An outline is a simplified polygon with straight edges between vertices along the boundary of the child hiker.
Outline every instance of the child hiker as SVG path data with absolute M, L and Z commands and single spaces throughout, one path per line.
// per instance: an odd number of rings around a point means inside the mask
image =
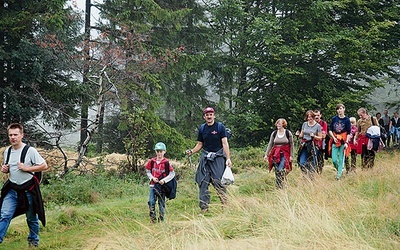
M 175 177 L 175 173 L 173 167 L 169 163 L 168 159 L 164 157 L 166 150 L 166 145 L 161 142 L 157 142 L 154 148 L 157 156 L 149 160 L 146 165 L 146 173 L 150 180 L 150 190 L 149 199 L 148 203 L 150 211 L 149 215 L 152 223 L 155 223 L 157 219 L 156 214 L 156 202 L 158 201 L 159 210 L 159 214 L 158 221 L 163 221 L 165 217 L 165 199 L 166 197 L 165 190 L 163 187 L 164 184 L 170 181 Z
M 349 146 L 346 150 L 350 150 L 351 162 L 348 160 L 350 159 L 349 155 L 345 156 L 345 162 L 346 174 L 351 173 L 355 173 L 356 169 L 357 148 L 357 147 L 354 143 L 355 139 L 355 135 L 357 131 L 357 121 L 355 117 L 351 117 L 349 118 L 351 125 L 351 129 L 349 137 L 349 141 L 348 146 Z

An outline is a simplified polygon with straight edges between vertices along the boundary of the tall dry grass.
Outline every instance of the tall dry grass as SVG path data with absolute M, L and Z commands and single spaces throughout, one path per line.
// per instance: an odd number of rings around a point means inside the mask
M 399 151 L 384 151 L 377 156 L 375 168 L 365 171 L 358 169 L 357 174 L 347 175 L 339 182 L 335 180 L 335 171 L 328 160 L 322 175 L 312 182 L 304 179 L 297 166 L 288 177 L 288 189 L 278 191 L 275 187 L 275 177 L 273 173 L 268 173 L 262 159 L 234 159 L 235 185 L 228 187 L 229 203 L 227 207 L 222 208 L 212 187 L 210 187 L 212 198 L 209 212 L 205 214 L 200 213 L 197 200 L 198 190 L 193 180 L 194 168 L 178 169 L 180 176 L 178 195 L 175 200 L 168 201 L 166 222 L 162 223 L 150 224 L 147 205 L 148 185 L 134 179 L 109 182 L 102 178 L 84 181 L 78 178 L 72 186 L 79 185 L 80 189 L 87 191 L 100 185 L 111 185 L 108 195 L 99 197 L 94 203 L 75 205 L 52 205 L 46 210 L 48 224 L 41 232 L 41 241 L 39 249 L 63 250 L 76 249 L 94 250 L 133 249 L 192 249 L 196 250 L 235 249 L 400 249 L 400 176 Z M 0 249 L 26 249 L 27 226 L 24 215 L 13 220 L 7 234 L 6 240 L 0 245 Z M 47 186 L 48 191 L 56 192 L 56 186 Z
M 196 203 L 182 204 L 190 198 L 196 199 L 197 191 L 190 181 L 180 183 L 180 197 L 167 205 L 167 220 L 163 223 L 149 224 L 147 220 L 138 219 L 129 222 L 116 218 L 103 223 L 103 237 L 88 241 L 85 249 L 228 249 L 400 249 L 400 168 L 398 152 L 383 152 L 378 154 L 374 169 L 363 171 L 357 168 L 357 173 L 345 176 L 340 182 L 334 179 L 335 171 L 327 160 L 323 174 L 313 182 L 304 179 L 297 167 L 288 177 L 289 188 L 278 191 L 274 186 L 274 175 L 261 168 L 247 169 L 236 174 L 236 185 L 229 187 L 229 205 L 223 209 L 214 198 L 208 214 L 200 214 Z M 147 211 L 144 205 L 144 216 Z

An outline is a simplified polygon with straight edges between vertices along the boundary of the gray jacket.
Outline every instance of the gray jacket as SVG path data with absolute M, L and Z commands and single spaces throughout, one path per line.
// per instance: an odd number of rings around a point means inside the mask
M 221 180 L 223 174 L 226 166 L 225 165 L 226 160 L 225 159 L 226 157 L 224 153 L 223 148 L 222 148 L 216 152 L 208 152 L 204 150 L 202 152 L 196 174 L 195 179 L 196 182 L 199 186 L 205 178 L 206 175 L 209 174 L 211 175 L 211 178 Z

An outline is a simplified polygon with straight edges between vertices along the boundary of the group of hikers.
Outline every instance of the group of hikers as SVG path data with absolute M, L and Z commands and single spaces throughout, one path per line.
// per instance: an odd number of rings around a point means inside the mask
M 400 130 L 400 122 L 397 111 L 391 119 L 388 115 L 388 111 L 385 109 L 383 118 L 378 112 L 376 117 L 369 115 L 365 108 L 359 108 L 357 112 L 358 120 L 354 117 L 349 117 L 345 115 L 345 106 L 337 103 L 336 108 L 337 115 L 333 116 L 330 122 L 328 123 L 322 119 L 322 115 L 320 110 L 308 110 L 305 115 L 305 121 L 302 125 L 301 130 L 292 135 L 292 132 L 286 129 L 287 123 L 285 119 L 281 118 L 275 122 L 276 130 L 272 132 L 264 157 L 264 160 L 269 162 L 269 170 L 275 169 L 276 181 L 277 187 L 282 188 L 285 186 L 287 174 L 292 170 L 292 165 L 295 147 L 293 137 L 297 136 L 300 141 L 300 145 L 297 152 L 297 162 L 304 176 L 308 177 L 310 180 L 314 180 L 316 173 L 321 174 L 323 169 L 325 160 L 331 158 L 333 166 L 336 170 L 336 180 L 340 181 L 345 169 L 347 174 L 356 172 L 357 155 L 361 155 L 361 168 L 366 169 L 374 167 L 375 154 L 386 146 L 390 145 L 390 137 L 392 137 L 394 147 L 399 146 Z
M 316 173 L 322 174 L 324 161 L 330 157 L 334 167 L 337 171 L 335 179 L 340 180 L 345 169 L 347 173 L 355 172 L 357 155 L 361 154 L 361 163 L 362 169 L 372 168 L 374 164 L 375 154 L 392 140 L 393 147 L 399 146 L 400 132 L 400 123 L 398 111 L 390 118 L 386 109 L 382 115 L 378 112 L 375 117 L 368 114 L 365 108 L 358 109 L 357 114 L 359 118 L 345 116 L 345 106 L 337 103 L 336 110 L 337 114 L 328 123 L 322 119 L 321 110 L 308 110 L 305 114 L 305 120 L 300 130 L 293 135 L 287 128 L 287 122 L 283 117 L 275 121 L 276 130 L 271 133 L 268 145 L 264 157 L 270 171 L 275 170 L 277 188 L 283 188 L 286 184 L 286 176 L 291 171 L 295 153 L 294 139 L 295 135 L 300 142 L 297 154 L 297 162 L 304 176 L 313 181 Z M 0 243 L 2 242 L 12 218 L 25 212 L 29 229 L 28 241 L 29 247 L 37 247 L 39 242 L 39 219 L 45 226 L 45 216 L 39 186 L 40 181 L 35 175 L 48 168 L 46 162 L 40 155 L 35 148 L 27 146 L 22 140 L 24 136 L 24 127 L 20 124 L 11 124 L 8 128 L 8 134 L 11 145 L 9 149 L 4 152 L 4 162 L 0 171 L 7 174 L 9 178 L 1 190 L 0 205 Z M 202 212 L 208 212 L 210 200 L 209 184 L 213 185 L 223 206 L 227 204 L 226 186 L 221 181 L 226 170 L 231 168 L 230 150 L 227 135 L 229 130 L 221 123 L 215 121 L 215 111 L 213 107 L 208 107 L 203 110 L 204 123 L 200 126 L 197 137 L 197 143 L 193 148 L 186 151 L 188 156 L 201 151 L 200 161 L 195 176 L 195 180 L 199 188 L 199 206 Z M 165 217 L 166 186 L 176 181 L 174 169 L 165 156 L 168 147 L 162 142 L 158 142 L 154 148 L 156 155 L 146 163 L 146 172 L 150 182 L 150 191 L 148 203 L 151 222 L 163 221 Z M 156 209 L 156 202 L 159 206 L 158 219 Z
M 345 116 L 345 106 L 337 103 L 336 110 L 337 114 L 329 122 L 323 121 L 321 110 L 308 110 L 305 114 L 305 121 L 302 125 L 301 129 L 294 134 L 287 129 L 287 121 L 283 118 L 277 119 L 275 123 L 276 129 L 271 133 L 269 141 L 264 157 L 264 161 L 268 162 L 268 170 L 274 169 L 276 177 L 276 186 L 283 189 L 287 183 L 286 178 L 287 174 L 291 172 L 295 154 L 295 147 L 294 138 L 297 137 L 300 142 L 297 152 L 297 162 L 304 176 L 314 181 L 315 174 L 322 174 L 325 160 L 331 158 L 333 165 L 337 172 L 335 177 L 339 182 L 345 169 L 347 173 L 354 173 L 356 169 L 357 156 L 361 154 L 361 168 L 366 169 L 374 167 L 375 153 L 382 149 L 388 141 L 382 135 L 391 129 L 393 137 L 393 146 L 398 145 L 398 134 L 399 124 L 397 111 L 389 122 L 383 122 L 383 117 L 369 115 L 365 108 L 358 109 L 357 114 L 359 118 Z M 188 156 L 201 151 L 200 161 L 196 173 L 195 180 L 199 188 L 199 206 L 202 212 L 208 211 L 210 201 L 209 184 L 213 185 L 223 206 L 227 204 L 226 186 L 220 181 L 226 169 L 231 167 L 230 151 L 225 126 L 221 123 L 215 121 L 215 113 L 214 108 L 208 107 L 203 110 L 203 116 L 205 123 L 200 126 L 195 147 L 186 151 Z M 149 161 L 146 167 L 147 174 L 150 180 L 150 192 L 149 201 L 150 217 L 152 222 L 157 221 L 155 209 L 156 200 L 158 199 L 159 211 L 158 221 L 164 220 L 165 206 L 165 195 L 156 188 L 156 182 L 163 184 L 175 176 L 173 168 L 170 164 L 165 164 L 166 160 L 164 156 L 166 148 L 164 143 L 160 149 L 157 142 L 155 149 L 157 156 Z M 168 174 L 163 170 L 168 166 Z

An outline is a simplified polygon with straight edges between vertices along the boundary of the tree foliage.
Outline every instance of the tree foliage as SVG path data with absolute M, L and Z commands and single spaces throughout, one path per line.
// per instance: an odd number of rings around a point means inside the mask
M 327 119 L 336 112 L 333 107 L 339 102 L 345 103 L 348 114 L 353 114 L 361 106 L 369 107 L 368 98 L 374 90 L 390 83 L 397 89 L 399 77 L 399 6 L 397 1 L 357 0 L 324 1 L 320 0 L 288 1 L 221 0 L 211 1 L 143 0 L 139 1 L 107 0 L 95 7 L 100 9 L 101 18 L 96 27 L 100 35 L 94 40 L 79 44 L 81 37 L 76 36 L 79 26 L 72 11 L 64 6 L 64 0 L 45 1 L 6 1 L 0 8 L 0 97 L 3 104 L 0 108 L 3 127 L 11 121 L 28 121 L 39 115 L 58 129 L 73 125 L 73 118 L 79 115 L 77 104 L 83 95 L 93 102 L 97 100 L 106 109 L 106 121 L 110 122 L 98 131 L 97 140 L 105 143 L 108 152 L 124 149 L 129 156 L 131 170 L 138 170 L 141 158 L 150 156 L 154 143 L 161 140 L 167 143 L 171 156 L 179 156 L 188 145 L 186 138 L 195 138 L 197 128 L 202 121 L 201 110 L 210 104 L 217 109 L 217 117 L 234 131 L 230 144 L 235 147 L 258 146 L 263 144 L 277 118 L 283 117 L 288 120 L 290 129 L 295 130 L 301 126 L 305 110 L 320 108 Z M 85 74 L 88 84 L 83 85 L 75 81 L 77 72 Z M 104 80 L 101 93 L 97 93 L 100 74 Z M 82 58 L 88 55 L 87 60 L 83 71 Z M 118 137 L 119 143 L 115 143 L 110 135 Z
M 27 122 L 41 115 L 44 120 L 57 128 L 64 128 L 72 125 L 71 121 L 77 114 L 75 107 L 76 100 L 82 91 L 74 79 L 72 74 L 74 66 L 70 64 L 71 61 L 67 59 L 69 54 L 74 54 L 76 45 L 75 38 L 79 31 L 78 16 L 69 8 L 64 8 L 65 0 L 50 1 L 3 1 L 0 7 L 0 97 L 2 104 L 0 108 L 0 117 L 3 128 L 12 122 Z
M 179 149 L 183 153 L 182 146 L 183 136 L 164 126 L 156 111 L 160 106 L 165 87 L 161 77 L 162 72 L 180 58 L 182 53 L 180 47 L 173 44 L 161 44 L 157 42 L 157 30 L 166 30 L 172 33 L 180 29 L 180 22 L 186 10 L 165 9 L 155 1 L 106 1 L 100 7 L 102 11 L 102 16 L 107 22 L 99 24 L 102 34 L 100 49 L 101 61 L 111 66 L 110 77 L 118 94 L 116 101 L 120 120 L 118 128 L 126 136 L 123 140 L 130 164 L 128 168 L 137 171 L 143 159 L 149 155 L 155 142 L 162 139 L 172 149 Z
M 398 52 L 398 43 L 392 41 L 399 33 L 393 29 L 398 27 L 398 16 L 392 14 L 400 9 L 394 1 L 384 1 L 384 5 L 376 1 L 255 1 L 223 0 L 211 5 L 209 10 L 212 15 L 210 26 L 214 29 L 217 52 L 213 54 L 212 80 L 218 82 L 219 93 L 233 93 L 229 89 L 236 89 L 233 95 L 226 95 L 226 99 L 232 99 L 236 104 L 232 112 L 232 120 L 236 129 L 244 132 L 237 136 L 235 142 L 237 146 L 259 145 L 267 133 L 272 130 L 274 120 L 280 117 L 288 119 L 291 129 L 297 129 L 302 122 L 303 113 L 309 109 L 322 108 L 327 115 L 332 115 L 334 111 L 331 107 L 338 102 L 344 102 L 350 112 L 367 105 L 367 97 L 376 88 L 383 85 L 382 77 L 393 73 L 390 67 L 399 64 L 395 56 Z

